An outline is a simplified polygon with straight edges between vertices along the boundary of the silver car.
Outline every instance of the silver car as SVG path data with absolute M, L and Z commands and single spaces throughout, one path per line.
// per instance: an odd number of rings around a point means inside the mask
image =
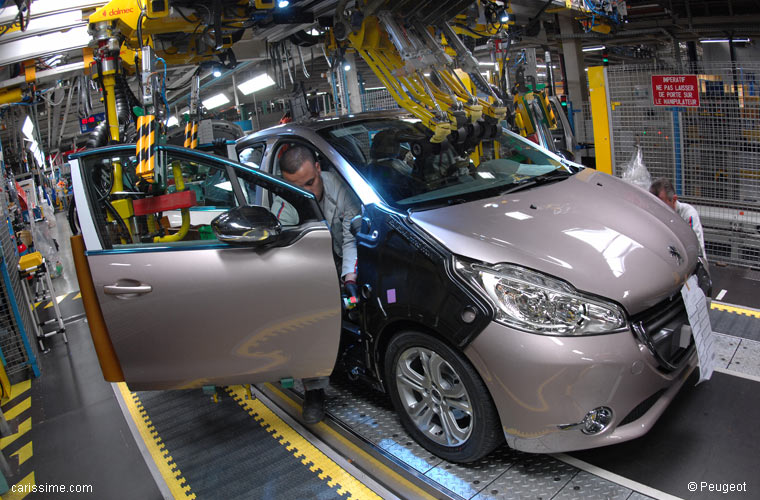
M 406 430 L 425 448 L 446 459 L 463 462 L 477 460 L 505 441 L 513 448 L 530 452 L 562 452 L 619 443 L 643 435 L 653 426 L 697 363 L 694 342 L 683 348 L 680 333 L 687 320 L 679 289 L 695 273 L 705 291 L 711 286 L 705 265 L 697 259 L 698 241 L 688 225 L 652 195 L 608 175 L 575 165 L 502 128 L 493 128 L 469 157 L 453 144 L 431 144 L 424 126 L 402 115 L 376 114 L 279 126 L 253 134 L 236 142 L 240 163 L 204 153 L 170 146 L 156 147 L 156 182 L 149 186 L 135 175 L 134 145 L 88 150 L 72 162 L 72 175 L 83 240 L 77 266 L 82 287 L 93 336 L 106 380 L 125 380 L 133 390 L 168 389 L 272 381 L 327 375 L 336 369 L 388 393 Z M 298 144 L 312 148 L 323 171 L 334 171 L 355 192 L 362 205 L 361 220 L 354 221 L 361 297 L 357 306 L 342 300 L 329 229 L 312 194 L 279 179 L 279 160 L 284 150 Z M 298 223 L 282 226 L 270 209 L 276 194 L 298 212 Z

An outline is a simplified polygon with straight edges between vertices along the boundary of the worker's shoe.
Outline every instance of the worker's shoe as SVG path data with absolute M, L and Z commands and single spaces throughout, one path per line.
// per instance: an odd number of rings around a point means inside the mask
M 323 389 L 314 389 L 305 391 L 305 396 L 302 413 L 303 421 L 307 424 L 315 424 L 321 421 L 324 417 L 324 404 L 325 394 Z

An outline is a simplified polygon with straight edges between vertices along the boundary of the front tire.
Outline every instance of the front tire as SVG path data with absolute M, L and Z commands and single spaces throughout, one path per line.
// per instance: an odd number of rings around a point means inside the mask
M 385 357 L 385 372 L 387 388 L 400 419 L 409 434 L 427 450 L 444 459 L 456 462 L 472 462 L 488 454 L 504 440 L 499 418 L 487 388 L 476 371 L 464 356 L 441 341 L 429 335 L 411 331 L 400 333 L 392 339 L 388 346 Z

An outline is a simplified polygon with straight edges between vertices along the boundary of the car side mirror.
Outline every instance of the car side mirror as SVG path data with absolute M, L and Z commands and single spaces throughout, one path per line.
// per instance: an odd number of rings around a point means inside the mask
M 231 244 L 249 246 L 260 246 L 276 240 L 281 232 L 282 226 L 278 219 L 266 208 L 259 206 L 239 206 L 231 209 L 211 220 L 211 226 L 216 236 L 220 241 Z

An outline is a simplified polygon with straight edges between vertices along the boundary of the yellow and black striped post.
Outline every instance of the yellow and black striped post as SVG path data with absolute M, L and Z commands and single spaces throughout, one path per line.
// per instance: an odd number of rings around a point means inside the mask
M 139 116 L 137 124 L 138 132 L 138 139 L 136 149 L 136 154 L 138 162 L 137 169 L 137 176 L 149 182 L 154 182 L 155 153 L 154 149 L 155 139 L 155 115 L 146 115 L 144 116 Z
M 192 149 L 196 149 L 198 145 L 198 121 L 193 119 L 192 126 L 191 142 L 190 147 Z
M 193 123 L 192 121 L 188 121 L 185 126 L 184 139 L 184 147 L 186 148 L 190 148 L 191 146 L 191 137 L 192 133 Z

